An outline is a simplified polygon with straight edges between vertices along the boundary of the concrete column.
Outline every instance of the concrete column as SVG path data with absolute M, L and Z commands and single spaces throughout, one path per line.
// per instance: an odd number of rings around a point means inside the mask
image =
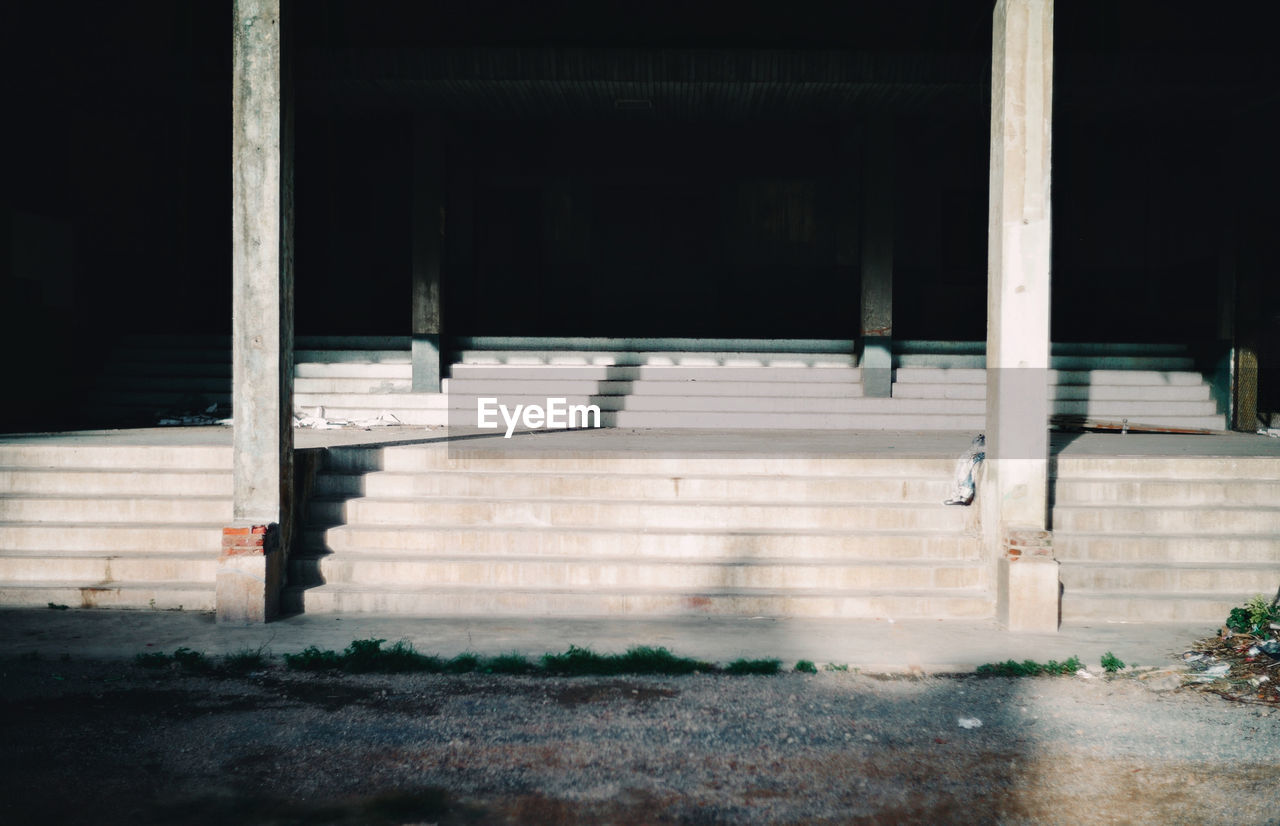
M 216 585 L 216 605 L 218 622 L 263 622 L 275 616 L 293 525 L 292 345 L 293 337 L 292 209 L 293 205 L 292 110 L 281 0 L 235 0 L 233 42 L 232 242 L 233 310 L 233 525 L 225 528 Z
M 1057 629 L 1059 585 L 1048 528 L 1048 376 L 1050 345 L 1050 183 L 1053 47 L 1053 0 L 997 0 L 993 16 L 992 120 L 991 128 L 987 369 L 987 471 L 984 475 L 983 517 L 988 549 L 996 561 L 998 615 L 1010 630 L 1052 631 Z
M 894 151 L 892 122 L 885 117 L 872 124 L 866 135 L 863 159 L 863 188 L 861 250 L 861 317 L 860 334 L 862 349 L 861 367 L 864 392 L 869 397 L 887 397 L 891 395 L 892 371 L 892 321 L 894 246 Z
M 441 289 L 441 266 L 445 225 L 445 204 L 442 170 L 443 138 L 439 123 L 420 117 L 414 120 L 412 170 L 412 388 L 414 392 L 441 393 L 441 356 L 440 352 L 442 325 Z

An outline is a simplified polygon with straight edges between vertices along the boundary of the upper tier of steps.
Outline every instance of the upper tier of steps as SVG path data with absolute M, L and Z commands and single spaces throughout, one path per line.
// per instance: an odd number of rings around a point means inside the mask
M 1061 564 L 1063 621 L 1199 621 L 1211 628 L 1224 622 L 1231 609 L 1257 593 L 1272 594 L 1280 578 L 1280 457 L 1227 457 L 1075 456 L 1067 454 L 1056 458 L 1051 515 L 1055 553 Z
M 96 607 L 213 610 L 216 569 L 223 527 L 232 521 L 231 448 L 216 446 L 70 445 L 34 440 L 21 444 L 0 444 L 0 605 Z
M 848 617 L 990 617 L 993 605 L 973 509 L 943 507 L 953 463 L 951 458 L 812 457 L 731 455 L 715 459 L 676 455 L 555 452 L 544 456 L 450 453 L 444 445 L 410 445 L 381 448 L 337 448 L 327 451 L 327 465 L 316 480 L 307 550 L 291 564 L 292 604 L 309 612 L 380 612 L 444 616 L 654 616 L 695 614 Z
M 457 339 L 442 394 L 413 393 L 409 338 L 393 337 L 299 337 L 295 345 L 295 408 L 332 419 L 370 420 L 386 412 L 407 425 L 441 426 L 473 423 L 477 397 L 496 396 L 505 404 L 545 404 L 548 397 L 600 407 L 602 425 L 634 428 L 901 429 L 983 430 L 985 422 L 985 359 L 982 342 L 895 342 L 895 380 L 891 398 L 866 398 L 852 340 L 488 338 Z M 1054 344 L 1050 380 L 1052 413 L 1165 427 L 1223 429 L 1227 424 L 1185 345 Z M 135 336 L 124 340 L 105 370 L 93 402 L 106 424 L 153 424 L 163 415 L 201 412 L 214 405 L 216 418 L 230 416 L 230 357 L 227 337 Z

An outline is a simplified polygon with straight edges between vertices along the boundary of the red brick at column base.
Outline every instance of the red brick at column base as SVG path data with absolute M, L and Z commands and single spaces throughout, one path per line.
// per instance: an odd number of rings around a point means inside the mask
M 217 622 L 222 623 L 252 624 L 265 622 L 275 618 L 279 611 L 279 595 L 283 579 L 283 561 L 277 524 L 261 525 L 242 524 L 224 527 L 216 580 L 215 601 Z

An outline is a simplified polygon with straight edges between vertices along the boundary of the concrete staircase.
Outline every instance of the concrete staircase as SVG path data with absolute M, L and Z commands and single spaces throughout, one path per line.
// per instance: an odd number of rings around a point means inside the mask
M 1051 414 L 1171 428 L 1226 430 L 1226 419 L 1211 396 L 1211 389 L 1185 347 L 1180 345 L 1053 344 L 1049 377 Z M 984 345 L 979 342 L 898 342 L 893 398 L 907 400 L 951 400 L 957 415 L 982 415 L 985 406 L 986 380 Z
M 1061 562 L 1062 614 L 1064 621 L 1100 620 L 1138 622 L 1195 620 L 1212 627 L 1222 623 L 1231 609 L 1257 593 L 1273 594 L 1280 583 L 1280 460 L 1273 458 L 1178 457 L 1103 457 L 1063 455 L 1057 458 L 1052 510 L 1055 551 Z
M 292 560 L 293 599 L 309 613 L 363 611 L 446 616 L 652 616 L 698 614 L 852 617 L 983 617 L 991 614 L 990 584 L 980 561 L 975 509 L 943 507 L 953 460 L 933 458 L 696 457 L 591 455 L 453 455 L 443 446 L 414 445 L 372 449 L 330 449 L 311 506 L 310 551 Z
M 371 420 L 389 412 L 402 424 L 420 426 L 444 426 L 448 424 L 448 407 L 445 393 L 412 393 L 411 343 L 409 337 L 300 337 L 295 352 L 294 407 L 304 413 L 320 415 L 325 418 L 355 421 Z
M 231 521 L 231 452 L 229 447 L 79 446 L 32 440 L 25 444 L 0 444 L 0 605 L 140 608 L 206 610 L 213 608 L 215 574 L 222 527 Z

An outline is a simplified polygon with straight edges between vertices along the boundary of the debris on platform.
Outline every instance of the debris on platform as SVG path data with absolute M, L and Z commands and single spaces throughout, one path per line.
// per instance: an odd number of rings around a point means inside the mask
M 951 496 L 942 504 L 949 505 L 960 505 L 967 506 L 971 504 L 975 495 L 974 475 L 977 465 L 985 459 L 985 434 L 980 434 L 972 440 L 971 444 L 964 454 L 958 459 L 955 470 L 954 483 Z
M 162 411 L 157 414 L 157 425 L 162 426 L 228 426 L 232 425 L 232 419 L 218 416 L 218 403 L 215 402 L 198 411 L 185 410 Z
M 377 427 L 399 426 L 404 425 L 402 421 L 389 411 L 381 411 L 376 417 L 361 419 L 348 419 L 332 417 L 326 417 L 324 407 L 315 407 L 309 412 L 302 410 L 295 412 L 293 422 L 294 428 L 305 428 L 321 430 L 336 429 L 358 429 L 367 430 Z

